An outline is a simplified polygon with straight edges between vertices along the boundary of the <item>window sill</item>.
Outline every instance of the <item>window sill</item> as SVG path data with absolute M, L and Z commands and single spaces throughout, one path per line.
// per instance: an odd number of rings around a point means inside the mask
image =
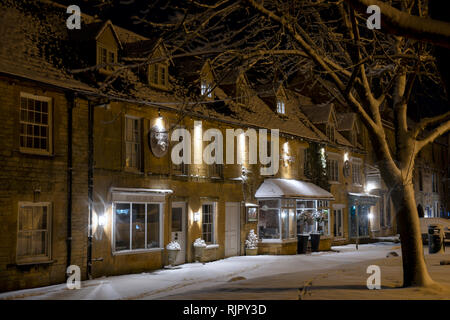
M 44 260 L 40 261 L 22 261 L 16 262 L 15 266 L 22 266 L 39 265 L 51 264 L 57 261 L 55 260 Z
M 139 175 L 145 175 L 145 173 L 137 169 L 124 167 L 124 171 L 127 173 L 129 173 Z
M 216 249 L 220 248 L 219 247 L 219 244 L 209 244 L 211 245 L 207 245 L 205 248 L 205 250 Z
M 153 248 L 149 249 L 128 250 L 112 252 L 112 255 L 115 256 L 126 255 L 139 254 L 156 252 L 160 252 L 164 250 L 163 248 Z
M 297 238 L 293 239 L 261 239 L 261 243 L 288 243 L 297 242 Z
M 54 157 L 55 155 L 51 152 L 42 151 L 38 150 L 22 148 L 20 148 L 19 151 L 22 154 L 27 155 L 31 155 L 47 157 Z
M 329 184 L 335 185 L 339 185 L 342 184 L 338 181 L 329 181 L 328 180 Z

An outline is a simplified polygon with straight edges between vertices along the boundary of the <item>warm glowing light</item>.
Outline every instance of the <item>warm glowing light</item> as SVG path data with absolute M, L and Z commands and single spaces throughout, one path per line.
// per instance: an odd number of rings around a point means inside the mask
M 157 119 L 156 117 L 155 124 L 155 126 L 159 128 L 157 129 L 163 130 L 164 128 L 164 124 L 163 119 L 160 115 Z
M 372 213 L 369 213 L 368 216 L 369 220 L 372 220 L 374 216 Z
M 200 212 L 198 211 L 196 212 L 194 212 L 194 216 L 193 218 L 194 222 L 196 222 L 200 221 Z
M 366 192 L 370 192 L 372 190 L 376 188 L 376 187 L 375 183 L 371 182 L 367 183 L 365 188 Z
M 102 227 L 106 225 L 107 220 L 106 215 L 102 214 L 104 215 L 99 215 L 98 218 L 98 226 L 102 226 Z
M 348 152 L 345 152 L 344 155 L 344 162 L 349 160 L 349 156 Z
M 202 122 L 200 121 L 195 121 L 194 124 L 194 164 L 201 164 L 202 162 L 203 151 L 202 128 Z
M 283 152 L 287 154 L 289 153 L 289 146 L 288 142 L 285 142 L 283 145 Z

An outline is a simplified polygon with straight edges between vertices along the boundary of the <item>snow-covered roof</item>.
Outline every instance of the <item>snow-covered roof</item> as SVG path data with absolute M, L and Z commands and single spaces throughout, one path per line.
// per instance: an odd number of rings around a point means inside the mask
M 332 112 L 333 108 L 333 104 L 323 104 L 325 105 L 303 106 L 301 107 L 303 112 L 305 113 L 313 124 L 319 124 L 328 123 L 330 116 L 331 111 Z
M 329 192 L 314 184 L 313 183 L 299 180 L 287 179 L 274 179 L 266 179 L 261 185 L 256 192 L 255 198 L 292 198 L 311 199 L 330 200 L 334 200 L 333 195 Z

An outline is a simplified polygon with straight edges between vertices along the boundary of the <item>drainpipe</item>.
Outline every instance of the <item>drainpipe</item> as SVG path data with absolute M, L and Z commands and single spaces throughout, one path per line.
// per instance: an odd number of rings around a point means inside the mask
M 93 204 L 93 173 L 94 145 L 93 136 L 94 114 L 94 106 L 91 101 L 88 101 L 88 197 L 89 205 L 88 228 L 88 235 L 87 258 L 87 279 L 92 279 L 92 238 L 93 240 L 92 231 L 92 226 Z
M 67 93 L 66 96 L 68 103 L 68 127 L 67 131 L 68 139 L 67 164 L 67 236 L 66 240 L 67 244 L 67 254 L 66 267 L 70 267 L 71 263 L 72 239 L 72 193 L 73 171 L 73 148 L 72 150 L 73 142 L 73 109 L 75 106 L 75 98 L 73 93 Z

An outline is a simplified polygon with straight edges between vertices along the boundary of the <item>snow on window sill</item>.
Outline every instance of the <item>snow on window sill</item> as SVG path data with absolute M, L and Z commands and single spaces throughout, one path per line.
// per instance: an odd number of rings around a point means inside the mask
M 143 253 L 162 252 L 160 251 L 165 250 L 162 248 L 153 248 L 149 249 L 144 249 L 130 250 L 118 251 L 111 253 L 114 255 L 112 256 L 121 255 L 140 254 Z
M 295 239 L 261 239 L 261 242 L 264 243 L 286 243 L 297 242 L 297 241 L 296 237 Z
M 211 249 L 215 249 L 219 248 L 219 244 L 212 244 L 208 245 L 204 248 L 207 250 Z

